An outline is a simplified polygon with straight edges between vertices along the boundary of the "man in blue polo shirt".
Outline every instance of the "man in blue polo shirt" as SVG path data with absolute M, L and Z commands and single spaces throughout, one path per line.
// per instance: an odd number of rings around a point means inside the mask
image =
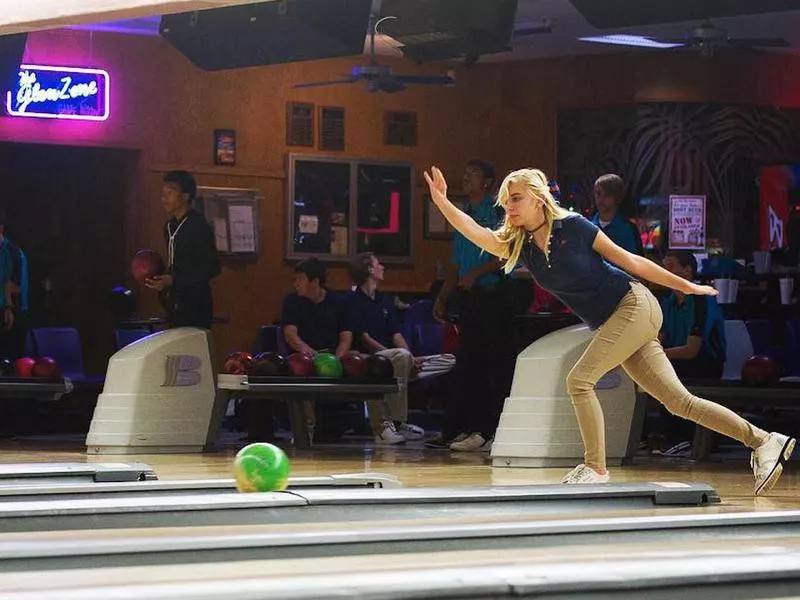
M 597 211 L 592 220 L 594 224 L 599 226 L 606 235 L 616 244 L 634 254 L 643 255 L 643 247 L 637 227 L 622 215 L 619 211 L 624 194 L 624 181 L 616 174 L 606 174 L 597 179 L 594 186 L 595 204 Z
M 459 322 L 460 340 L 453 377 L 456 394 L 448 401 L 445 428 L 441 445 L 459 452 L 489 451 L 505 399 L 510 391 L 515 361 L 513 326 L 513 292 L 500 260 L 481 249 L 459 233 L 454 232 L 450 269 L 434 306 L 434 317 L 444 318 L 445 304 L 457 285 L 460 293 Z M 462 182 L 462 190 L 470 199 L 464 211 L 482 226 L 494 230 L 501 224 L 503 214 L 494 199 L 495 169 L 485 161 L 476 158 L 467 164 Z

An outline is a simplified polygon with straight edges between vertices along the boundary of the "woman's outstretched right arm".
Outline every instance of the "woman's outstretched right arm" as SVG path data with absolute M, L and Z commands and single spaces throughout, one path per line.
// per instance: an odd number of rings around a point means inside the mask
M 442 172 L 436 167 L 431 167 L 431 173 L 425 172 L 424 177 L 429 186 L 432 199 L 443 215 L 452 226 L 477 246 L 494 255 L 503 258 L 505 257 L 505 247 L 495 237 L 492 232 L 476 223 L 473 219 L 450 202 L 447 197 L 447 184 Z

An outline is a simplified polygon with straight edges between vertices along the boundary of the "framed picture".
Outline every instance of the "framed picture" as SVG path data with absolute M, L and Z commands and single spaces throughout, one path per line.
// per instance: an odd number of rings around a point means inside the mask
M 704 250 L 706 246 L 706 197 L 701 195 L 691 196 L 671 195 L 669 199 L 669 248 L 677 250 Z
M 224 166 L 234 166 L 236 163 L 236 131 L 229 129 L 214 129 L 214 164 Z
M 454 229 L 444 217 L 439 210 L 434 204 L 429 193 L 423 195 L 424 214 L 423 215 L 423 238 L 433 240 L 449 240 L 453 238 Z M 469 199 L 468 195 L 458 194 L 447 194 L 450 201 L 462 210 L 467 206 Z

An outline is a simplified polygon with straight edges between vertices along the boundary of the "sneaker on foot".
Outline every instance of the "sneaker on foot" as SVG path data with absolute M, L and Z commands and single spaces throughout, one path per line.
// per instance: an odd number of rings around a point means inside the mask
M 480 433 L 473 433 L 461 441 L 455 441 L 450 444 L 450 450 L 460 452 L 471 452 L 480 451 L 487 441 Z
M 568 484 L 596 484 L 607 483 L 610 479 L 610 474 L 607 469 L 604 474 L 600 474 L 592 468 L 587 466 L 584 464 L 579 464 L 562 479 L 561 483 Z
M 403 436 L 406 441 L 416 441 L 424 439 L 425 435 L 425 431 L 421 427 L 407 423 L 401 423 L 395 427 L 397 433 Z
M 376 444 L 387 445 L 393 445 L 405 442 L 406 438 L 396 431 L 394 424 L 391 422 L 387 421 L 384 422 L 382 431 L 374 437 Z
M 426 447 L 432 448 L 443 449 L 449 449 L 450 444 L 462 441 L 468 437 L 468 434 L 462 433 L 452 439 L 446 439 L 441 435 L 439 435 L 434 438 L 429 440 L 425 443 Z
M 751 465 L 755 478 L 755 496 L 764 494 L 771 490 L 780 477 L 784 469 L 783 465 L 788 461 L 795 448 L 796 440 L 787 436 L 773 432 L 769 434 L 767 441 L 751 453 Z

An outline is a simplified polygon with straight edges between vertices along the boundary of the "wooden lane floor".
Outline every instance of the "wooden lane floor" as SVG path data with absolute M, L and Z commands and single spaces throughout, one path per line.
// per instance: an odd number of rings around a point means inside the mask
M 397 476 L 405 487 L 429 487 L 550 484 L 559 482 L 566 469 L 511 469 L 490 467 L 488 455 L 472 454 L 458 454 L 409 444 L 404 447 L 374 448 L 356 445 L 342 446 L 322 446 L 311 450 L 295 451 L 289 447 L 285 448 L 292 464 L 292 476 L 318 476 L 339 473 L 385 473 Z M 641 458 L 632 466 L 611 469 L 613 483 L 675 481 L 689 483 L 705 483 L 715 488 L 722 499 L 722 507 L 750 511 L 787 509 L 800 506 L 800 470 L 792 462 L 778 485 L 768 496 L 757 498 L 753 497 L 753 476 L 746 459 L 729 462 L 696 463 L 681 459 Z M 215 453 L 168 455 L 128 455 L 88 456 L 81 451 L 82 446 L 34 442 L 4 441 L 0 446 L 0 460 L 5 463 L 45 462 L 142 462 L 151 465 L 160 479 L 199 479 L 232 476 L 232 465 L 235 449 Z

